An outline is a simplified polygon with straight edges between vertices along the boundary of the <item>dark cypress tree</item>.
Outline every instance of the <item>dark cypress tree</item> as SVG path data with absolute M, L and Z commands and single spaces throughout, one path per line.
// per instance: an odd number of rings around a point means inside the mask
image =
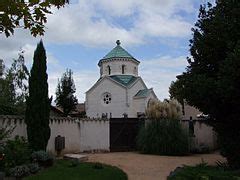
M 58 82 L 58 84 L 56 92 L 56 99 L 55 101 L 57 106 L 61 107 L 63 110 L 65 116 L 67 116 L 71 111 L 75 109 L 77 104 L 78 104 L 78 101 L 75 95 L 73 94 L 77 91 L 76 90 L 74 82 L 72 75 L 73 74 L 72 71 L 67 69 L 65 73 L 63 75 L 60 82 Z
M 27 125 L 27 130 L 28 140 L 32 149 L 35 150 L 46 150 L 47 144 L 50 137 L 50 129 L 49 124 L 50 108 L 51 100 L 48 96 L 48 81 L 47 83 L 48 76 L 46 72 L 47 68 L 46 63 L 46 53 L 42 41 L 40 41 L 34 53 L 33 65 L 31 71 L 29 79 L 29 96 L 27 99 L 27 105 L 25 117 L 25 121 Z

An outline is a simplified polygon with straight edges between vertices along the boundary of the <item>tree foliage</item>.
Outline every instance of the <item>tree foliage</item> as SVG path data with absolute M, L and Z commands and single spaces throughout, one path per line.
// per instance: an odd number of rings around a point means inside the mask
M 206 114 L 210 115 L 212 119 L 211 123 L 215 128 L 218 133 L 222 154 L 227 157 L 228 161 L 232 167 L 239 168 L 240 166 L 240 156 L 239 152 L 240 146 L 239 140 L 240 136 L 239 128 L 240 128 L 240 59 L 240 1 L 226 0 L 220 0 L 216 2 L 216 7 L 209 4 L 201 6 L 200 9 L 199 18 L 193 29 L 193 37 L 190 41 L 190 49 L 191 57 L 188 58 L 188 65 L 187 69 L 170 88 L 170 92 L 173 97 L 186 99 L 187 103 L 196 107 Z
M 48 96 L 48 81 L 47 83 L 48 76 L 46 72 L 47 68 L 46 61 L 46 53 L 42 41 L 40 41 L 34 53 L 33 64 L 29 80 L 29 96 L 27 99 L 27 105 L 25 117 L 25 121 L 27 125 L 27 130 L 28 140 L 32 149 L 35 150 L 46 150 L 47 144 L 50 137 L 50 129 L 49 124 L 50 108 L 51 100 Z
M 0 87 L 1 91 L 0 98 L 0 114 L 9 114 L 7 115 L 16 114 L 23 114 L 25 110 L 25 104 L 26 98 L 28 91 L 28 86 L 27 82 L 29 75 L 29 73 L 27 67 L 25 66 L 24 57 L 23 53 L 19 53 L 19 58 L 14 60 L 10 68 L 6 70 L 5 74 L 4 72 L 4 77 L 0 79 Z
M 65 4 L 69 3 L 69 0 L 1 0 L 0 3 L 0 33 L 4 33 L 7 37 L 14 33 L 15 28 L 20 28 L 29 29 L 31 33 L 33 36 L 42 35 L 44 34 L 44 26 L 47 21 L 47 14 L 51 14 L 51 7 L 55 7 L 59 8 L 64 6 Z
M 78 103 L 77 97 L 73 95 L 75 94 L 76 90 L 74 82 L 72 75 L 73 75 L 72 71 L 67 69 L 65 73 L 63 75 L 61 79 L 58 83 L 57 89 L 56 92 L 56 99 L 55 101 L 57 106 L 61 107 L 63 110 L 65 116 L 66 116 L 73 110 L 75 110 L 76 106 Z

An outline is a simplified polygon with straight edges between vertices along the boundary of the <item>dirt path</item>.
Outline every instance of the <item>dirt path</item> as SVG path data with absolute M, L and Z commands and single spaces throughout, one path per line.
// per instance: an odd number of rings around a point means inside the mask
M 89 161 L 94 162 L 99 162 L 116 166 L 120 168 L 127 173 L 129 180 L 166 180 L 166 178 L 172 170 L 179 166 L 186 165 L 194 165 L 202 162 L 202 159 L 210 164 L 214 164 L 218 160 L 224 160 L 218 153 L 212 154 L 207 154 L 187 156 L 181 157 L 161 156 L 149 155 L 145 155 L 132 152 L 122 152 L 120 153 L 116 153 L 94 154 L 88 154 Z

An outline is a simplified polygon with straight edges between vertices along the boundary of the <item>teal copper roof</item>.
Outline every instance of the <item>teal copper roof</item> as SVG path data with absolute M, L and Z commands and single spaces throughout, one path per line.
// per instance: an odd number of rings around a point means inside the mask
M 115 48 L 114 48 L 106 55 L 100 60 L 98 64 L 100 65 L 103 60 L 105 60 L 115 58 L 126 58 L 131 59 L 139 63 L 139 61 L 138 61 L 130 54 L 123 48 L 119 45 L 121 44 L 119 40 L 116 41 L 117 45 Z
M 117 46 L 113 49 L 105 56 L 104 55 L 103 59 L 106 59 L 118 57 L 133 58 L 133 56 L 128 53 L 125 49 L 120 46 L 120 42 L 117 41 Z
M 147 97 L 148 93 L 150 90 L 148 89 L 142 89 L 144 90 L 139 90 L 137 93 L 134 97 Z
M 130 75 L 111 75 L 113 76 L 108 76 L 111 78 L 121 84 L 125 86 L 129 86 L 130 85 L 134 82 L 136 82 L 134 81 L 138 78 L 137 77 Z

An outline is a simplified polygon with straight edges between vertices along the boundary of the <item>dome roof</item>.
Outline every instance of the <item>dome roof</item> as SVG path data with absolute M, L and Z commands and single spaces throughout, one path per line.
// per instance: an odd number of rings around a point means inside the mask
M 119 40 L 116 41 L 117 46 L 114 48 L 106 55 L 99 61 L 98 65 L 100 66 L 103 61 L 116 58 L 123 58 L 130 59 L 138 63 L 140 62 L 137 60 L 123 48 L 119 45 L 121 44 Z

